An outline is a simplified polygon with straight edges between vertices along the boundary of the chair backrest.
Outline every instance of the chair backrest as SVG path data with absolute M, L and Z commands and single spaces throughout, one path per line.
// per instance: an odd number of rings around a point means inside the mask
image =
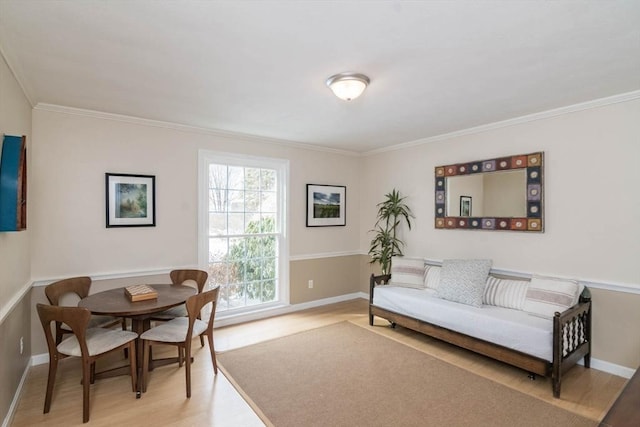
M 86 332 L 91 315 L 91 313 L 87 308 L 56 306 L 37 303 L 37 311 L 45 334 L 50 356 L 51 357 L 57 353 L 56 347 L 51 328 L 51 322 L 57 322 L 64 323 L 70 327 L 77 339 L 83 355 L 89 355 L 86 345 Z
M 76 294 L 81 299 L 88 296 L 92 281 L 90 277 L 83 276 L 85 277 L 77 277 L 61 280 L 50 284 L 45 287 L 45 294 L 50 304 L 54 306 L 58 306 L 61 305 L 61 299 L 64 295 L 72 293 Z
M 192 337 L 192 333 L 193 325 L 203 307 L 208 304 L 212 303 L 211 311 L 208 324 L 208 331 L 212 331 L 220 287 L 216 286 L 215 288 L 189 297 L 185 303 L 189 318 L 189 327 L 187 335 L 188 340 Z
M 198 293 L 202 293 L 207 282 L 208 277 L 208 273 L 204 271 L 195 269 L 178 269 L 170 272 L 170 277 L 173 285 L 182 285 L 186 281 L 192 280 L 196 282 L 197 286 Z

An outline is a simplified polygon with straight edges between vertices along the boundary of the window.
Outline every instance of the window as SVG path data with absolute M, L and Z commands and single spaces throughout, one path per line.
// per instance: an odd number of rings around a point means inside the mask
M 207 268 L 211 283 L 221 287 L 218 303 L 218 314 L 243 312 L 288 302 L 288 274 L 285 207 L 288 172 L 288 161 L 221 154 L 207 151 L 200 151 L 200 263 Z

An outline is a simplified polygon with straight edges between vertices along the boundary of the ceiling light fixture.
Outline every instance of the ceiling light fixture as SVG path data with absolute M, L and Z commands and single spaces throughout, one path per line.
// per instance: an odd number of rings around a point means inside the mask
M 350 101 L 360 96 L 370 82 L 370 80 L 367 76 L 358 73 L 344 72 L 329 77 L 326 81 L 327 86 L 331 89 L 336 96 L 341 99 L 346 101 Z

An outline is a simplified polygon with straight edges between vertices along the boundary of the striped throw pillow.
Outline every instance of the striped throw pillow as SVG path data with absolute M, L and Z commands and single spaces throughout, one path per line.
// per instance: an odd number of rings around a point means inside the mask
M 440 281 L 440 277 L 441 267 L 428 265 L 426 267 L 425 278 L 424 277 L 425 283 L 425 287 L 429 289 L 437 290 Z
M 395 257 L 392 259 L 391 274 L 391 278 L 389 284 L 399 286 L 415 288 L 420 289 L 424 289 L 425 285 L 424 281 L 425 269 L 424 260 L 400 257 Z
M 496 306 L 520 310 L 523 310 L 529 282 L 522 280 L 501 279 L 493 276 L 489 276 L 486 285 L 483 296 L 483 304 Z
M 571 280 L 534 276 L 531 280 L 528 287 L 524 306 L 524 310 L 530 314 L 537 316 L 548 318 L 552 318 L 556 312 L 562 312 L 573 306 L 579 297 L 580 287 L 576 281 Z

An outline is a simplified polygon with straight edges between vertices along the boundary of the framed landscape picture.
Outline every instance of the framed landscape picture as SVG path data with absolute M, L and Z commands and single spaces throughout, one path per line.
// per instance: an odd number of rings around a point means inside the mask
M 472 197 L 470 196 L 460 196 L 460 216 L 463 217 L 468 217 L 472 216 Z
M 147 175 L 120 174 L 106 173 L 106 227 L 132 227 L 155 226 L 155 176 Z
M 346 186 L 340 186 L 307 184 L 307 203 L 306 226 L 309 227 L 334 226 L 346 226 Z

